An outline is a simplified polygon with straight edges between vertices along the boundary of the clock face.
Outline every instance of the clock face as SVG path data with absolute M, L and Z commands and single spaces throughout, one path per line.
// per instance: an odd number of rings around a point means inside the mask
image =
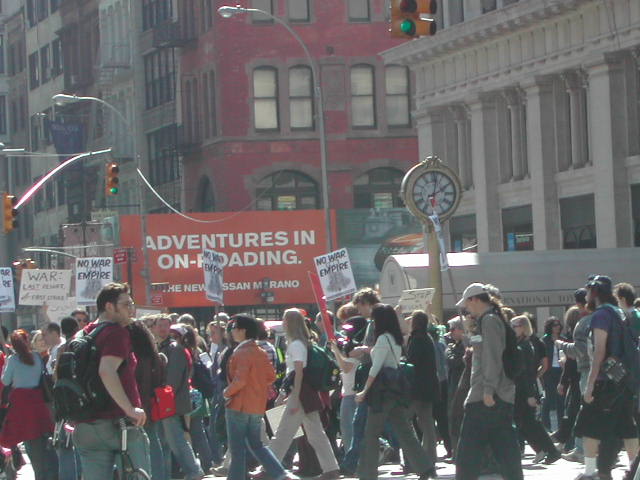
M 456 184 L 452 178 L 441 171 L 435 170 L 428 170 L 417 178 L 410 193 L 417 208 L 425 215 L 432 215 L 436 213 L 441 217 L 446 216 L 451 213 L 456 203 L 458 193 Z

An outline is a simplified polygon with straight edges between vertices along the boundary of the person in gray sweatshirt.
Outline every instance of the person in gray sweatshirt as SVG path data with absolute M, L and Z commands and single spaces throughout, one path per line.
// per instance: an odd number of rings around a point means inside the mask
M 490 446 L 504 478 L 510 480 L 523 480 L 520 450 L 514 423 L 515 383 L 505 375 L 502 358 L 506 345 L 507 325 L 500 310 L 502 306 L 489 292 L 485 285 L 478 283 L 473 283 L 466 288 L 457 307 L 466 309 L 475 319 L 475 329 L 470 334 L 470 341 L 473 351 L 470 389 L 465 401 L 464 414 L 456 458 L 456 480 L 476 480 L 480 472 L 486 444 Z

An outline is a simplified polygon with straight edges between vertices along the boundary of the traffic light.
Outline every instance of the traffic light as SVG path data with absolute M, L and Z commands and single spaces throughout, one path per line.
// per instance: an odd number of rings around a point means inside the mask
M 111 196 L 117 195 L 119 192 L 119 168 L 118 164 L 114 162 L 109 162 L 111 163 L 106 164 L 105 173 L 105 189 L 106 195 Z
M 3 206 L 3 211 L 4 215 L 3 217 L 4 233 L 7 234 L 13 230 L 19 225 L 16 219 L 18 211 L 15 207 L 17 200 L 16 196 L 5 193 L 2 194 Z
M 434 15 L 437 11 L 437 0 L 391 0 L 391 26 L 390 30 L 392 37 L 405 38 L 416 38 L 422 36 L 430 36 L 435 34 L 437 29 L 435 21 L 423 19 L 421 16 L 429 16 Z

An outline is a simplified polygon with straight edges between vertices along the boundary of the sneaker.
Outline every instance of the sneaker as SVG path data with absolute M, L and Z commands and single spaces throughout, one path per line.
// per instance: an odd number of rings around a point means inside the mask
M 579 452 L 575 449 L 568 453 L 561 456 L 565 460 L 572 462 L 580 463 L 584 463 L 584 454 Z
M 542 462 L 546 457 L 547 456 L 547 452 L 540 450 L 542 451 L 537 452 L 532 463 L 534 464 L 538 464 Z
M 556 450 L 555 451 L 548 453 L 545 459 L 544 458 L 544 462 L 547 466 L 554 463 L 562 457 L 560 451 Z

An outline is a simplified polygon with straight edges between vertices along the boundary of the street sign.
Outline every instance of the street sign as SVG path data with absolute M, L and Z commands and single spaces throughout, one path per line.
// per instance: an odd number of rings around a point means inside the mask
M 119 264 L 123 264 L 127 262 L 128 260 L 128 250 L 125 248 L 115 248 L 113 251 L 114 264 L 118 265 Z

